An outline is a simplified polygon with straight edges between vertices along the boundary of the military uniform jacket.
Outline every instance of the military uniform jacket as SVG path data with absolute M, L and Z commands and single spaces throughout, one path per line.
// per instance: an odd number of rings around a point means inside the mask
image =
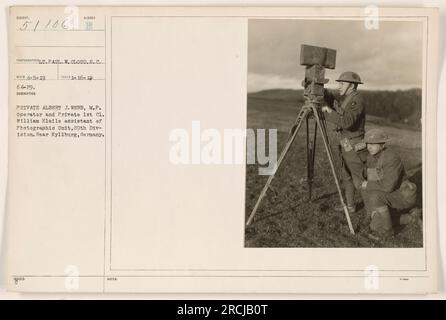
M 367 158 L 366 169 L 364 173 L 367 180 L 367 184 L 366 191 L 381 191 L 390 193 L 398 189 L 405 178 L 405 172 L 404 167 L 400 158 L 394 151 L 386 147 L 376 155 L 369 154 Z
M 358 138 L 362 139 L 365 132 L 364 125 L 365 127 L 365 108 L 360 94 L 356 91 L 354 91 L 344 98 L 340 107 L 335 107 L 335 99 L 333 95 L 326 90 L 325 99 L 328 105 L 334 109 L 333 112 L 325 114 L 325 119 L 330 122 L 336 124 L 340 130 L 341 138 L 347 138 L 349 139 Z

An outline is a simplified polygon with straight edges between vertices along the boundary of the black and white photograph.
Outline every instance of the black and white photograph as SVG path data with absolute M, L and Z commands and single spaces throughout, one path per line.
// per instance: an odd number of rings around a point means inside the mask
M 440 288 L 441 240 L 445 224 L 439 203 L 442 179 L 441 136 L 441 87 L 441 12 L 437 7 L 395 8 L 366 3 L 362 6 L 319 7 L 299 6 L 103 6 L 12 6 L 7 10 L 6 91 L 7 174 L 4 270 L 5 289 L 18 296 L 32 293 L 105 295 L 110 294 L 184 295 L 292 297 L 341 294 L 356 299 L 359 295 L 436 294 Z M 269 312 L 255 304 L 238 304 L 226 309 L 183 303 L 173 312 L 178 316 L 261 316 Z
M 245 247 L 296 248 L 314 247 L 323 248 L 364 247 L 423 248 L 422 123 L 423 101 L 423 25 L 418 21 L 380 20 L 377 24 L 363 19 L 357 20 L 251 19 L 248 23 L 247 129 L 264 129 L 269 158 L 277 159 L 274 170 L 268 174 L 260 174 L 260 162 L 246 165 L 245 222 Z M 259 155 L 260 141 L 258 133 L 256 149 L 246 151 Z M 271 152 L 277 152 L 277 156 L 271 157 Z

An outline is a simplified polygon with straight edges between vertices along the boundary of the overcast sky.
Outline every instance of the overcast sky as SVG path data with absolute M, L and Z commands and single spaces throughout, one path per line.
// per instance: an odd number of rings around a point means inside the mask
M 363 89 L 374 89 L 390 90 L 414 88 L 421 88 L 422 82 L 422 22 L 409 22 L 379 21 L 379 30 L 367 30 L 363 21 L 307 20 L 249 20 L 248 73 L 248 91 L 252 92 L 272 88 L 300 88 L 300 83 L 304 75 L 304 67 L 299 65 L 300 44 L 306 44 L 327 47 L 337 50 L 336 70 L 326 70 L 326 78 L 330 79 L 328 87 L 335 85 L 334 81 L 341 72 L 348 70 L 357 72 L 364 83 Z

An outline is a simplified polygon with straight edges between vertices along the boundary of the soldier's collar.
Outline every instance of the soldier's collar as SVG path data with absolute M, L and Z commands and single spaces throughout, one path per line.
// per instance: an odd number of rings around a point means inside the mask
M 373 155 L 373 157 L 378 158 L 380 157 L 387 148 L 387 147 L 385 144 L 384 146 L 377 154 Z
M 353 90 L 352 92 L 348 94 L 343 96 L 343 100 L 342 98 L 343 103 L 345 103 L 351 99 L 358 93 L 357 90 Z
M 359 93 L 358 92 L 358 91 L 354 89 L 351 93 L 350 93 L 345 97 L 353 96 Z

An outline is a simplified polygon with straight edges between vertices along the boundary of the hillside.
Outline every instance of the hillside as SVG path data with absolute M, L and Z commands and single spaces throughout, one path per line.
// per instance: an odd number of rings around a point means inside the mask
M 365 106 L 367 115 L 379 117 L 383 119 L 375 119 L 380 123 L 397 124 L 406 126 L 413 129 L 421 129 L 421 105 L 422 93 L 421 89 L 411 89 L 409 90 L 385 91 L 378 91 L 360 90 Z M 283 89 L 270 89 L 248 94 L 248 98 L 254 100 L 260 99 L 264 101 L 273 100 L 279 102 L 283 105 L 292 106 L 300 105 L 304 102 L 303 95 L 303 90 Z

